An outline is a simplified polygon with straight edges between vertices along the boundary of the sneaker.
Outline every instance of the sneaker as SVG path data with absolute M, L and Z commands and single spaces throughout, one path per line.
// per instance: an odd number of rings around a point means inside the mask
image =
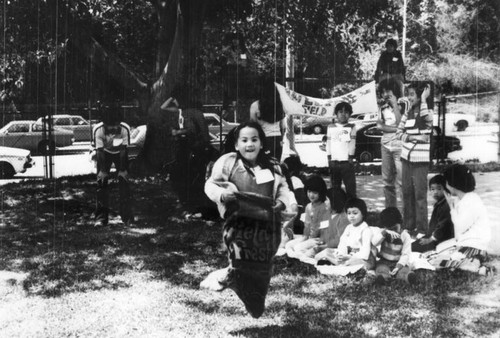
M 94 223 L 94 227 L 99 228 L 99 227 L 103 227 L 107 225 L 103 220 L 98 220 Z
M 415 285 L 417 282 L 417 277 L 415 273 L 414 272 L 410 272 L 407 277 L 408 283 L 411 285 Z

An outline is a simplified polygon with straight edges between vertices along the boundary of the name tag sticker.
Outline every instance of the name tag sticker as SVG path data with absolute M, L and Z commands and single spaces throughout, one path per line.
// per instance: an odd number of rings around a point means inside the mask
M 397 62 L 398 60 L 398 58 L 397 57 L 393 57 L 392 60 L 393 62 Z
M 406 129 L 407 128 L 410 128 L 415 126 L 415 119 L 408 119 L 405 124 Z
M 255 172 L 256 183 L 259 184 L 263 184 L 274 180 L 274 177 L 272 173 L 269 169 L 262 169 L 264 170 L 259 170 Z
M 123 141 L 122 139 L 113 139 L 113 147 L 116 147 L 121 145 Z
M 302 213 L 300 217 L 300 221 L 305 222 L 305 213 Z
M 340 141 L 343 142 L 350 142 L 351 138 L 350 134 L 351 130 L 350 128 L 344 128 L 340 136 Z
M 327 220 L 320 222 L 319 230 L 320 229 L 325 229 L 329 227 L 329 220 Z

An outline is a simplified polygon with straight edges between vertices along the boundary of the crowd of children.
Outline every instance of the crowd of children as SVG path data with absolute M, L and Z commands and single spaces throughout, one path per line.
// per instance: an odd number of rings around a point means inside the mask
M 386 82 L 382 84 L 386 104 L 381 107 L 381 116 L 378 124 L 388 136 L 381 146 L 386 148 L 388 154 L 382 164 L 388 170 L 383 180 L 387 207 L 380 213 L 378 226 L 367 222 L 367 203 L 357 196 L 355 170 L 353 163 L 356 144 L 356 126 L 348 121 L 353 109 L 349 103 L 341 102 L 334 108 L 335 122 L 328 126 L 324 147 L 327 154 L 330 176 L 330 190 L 321 176 L 314 174 L 305 177 L 302 172 L 302 164 L 298 156 L 292 156 L 279 163 L 266 149 L 266 134 L 258 122 L 252 121 L 240 124 L 233 133 L 234 150 L 222 155 L 215 163 L 205 185 L 205 193 L 217 206 L 224 223 L 223 236 L 228 258 L 228 267 L 211 273 L 202 283 L 202 287 L 218 291 L 229 288 L 235 291 L 253 317 L 258 317 L 263 313 L 275 255 L 286 255 L 316 266 L 321 273 L 336 275 L 347 275 L 361 271 L 372 277 L 375 283 L 384 284 L 395 278 L 413 285 L 418 280 L 413 270 L 423 267 L 414 262 L 424 260 L 430 269 L 459 269 L 485 274 L 489 271 L 486 265 L 490 226 L 484 204 L 476 193 L 474 176 L 465 165 L 454 165 L 427 181 L 432 120 L 432 112 L 427 103 L 430 93 L 429 86 L 408 86 L 408 98 L 399 100 L 399 87 Z M 431 219 L 427 220 L 427 187 L 435 201 Z M 397 209 L 396 185 L 402 194 L 403 211 Z

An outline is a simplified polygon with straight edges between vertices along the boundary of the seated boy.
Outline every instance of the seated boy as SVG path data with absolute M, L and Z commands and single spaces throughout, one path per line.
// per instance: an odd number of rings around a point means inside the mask
M 411 237 L 407 230 L 402 230 L 403 219 L 401 214 L 396 207 L 388 207 L 381 212 L 380 217 L 380 224 L 385 228 L 379 234 L 375 234 L 374 245 L 380 245 L 380 250 L 378 255 L 380 259 L 376 264 L 376 278 L 375 282 L 378 284 L 384 284 L 393 277 L 405 281 L 410 284 L 416 283 L 416 275 L 410 270 L 409 261 L 411 250 Z
M 411 247 L 413 252 L 423 252 L 435 250 L 437 244 L 454 237 L 454 232 L 453 223 L 451 219 L 450 208 L 446 200 L 444 193 L 446 190 L 446 179 L 441 175 L 436 175 L 430 179 L 429 186 L 431 193 L 436 202 L 434 205 L 432 214 L 429 223 L 429 232 L 423 237 L 413 242 Z

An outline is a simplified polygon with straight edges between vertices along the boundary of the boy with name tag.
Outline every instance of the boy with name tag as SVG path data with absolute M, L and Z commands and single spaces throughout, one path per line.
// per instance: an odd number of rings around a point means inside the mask
M 107 108 L 103 117 L 103 121 L 95 126 L 93 132 L 94 145 L 96 150 L 97 166 L 97 202 L 95 214 L 95 226 L 98 227 L 108 225 L 109 205 L 109 196 L 108 185 L 110 170 L 113 163 L 118 174 L 118 178 L 120 199 L 120 215 L 123 223 L 129 225 L 133 219 L 130 202 L 130 189 L 128 179 L 128 153 L 127 148 L 129 144 L 130 136 L 130 129 L 128 125 L 121 121 L 119 107 L 112 106 Z
M 348 198 L 356 197 L 356 182 L 353 161 L 355 153 L 356 133 L 356 126 L 352 123 L 347 122 L 352 113 L 352 106 L 346 102 L 340 102 L 335 107 L 334 111 L 338 121 L 329 125 L 327 131 L 326 151 L 329 164 L 331 183 L 331 188 L 335 190 L 340 189 L 343 181 Z

